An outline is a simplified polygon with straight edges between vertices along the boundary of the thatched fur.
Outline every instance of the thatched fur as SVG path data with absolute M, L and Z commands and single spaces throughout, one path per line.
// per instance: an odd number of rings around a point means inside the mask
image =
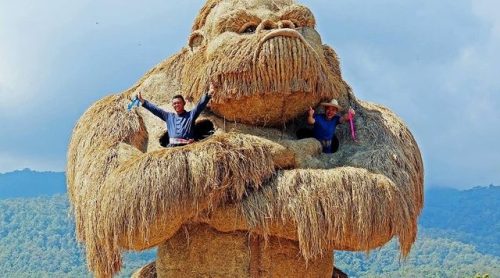
M 399 237 L 402 254 L 407 255 L 415 239 L 417 218 L 423 205 L 423 167 L 419 149 L 412 135 L 403 122 L 387 108 L 357 100 L 347 84 L 342 80 L 338 58 L 332 48 L 322 44 L 320 35 L 314 30 L 315 20 L 309 9 L 286 0 L 273 1 L 207 0 L 196 20 L 187 45 L 175 55 L 157 65 L 132 87 L 124 92 L 103 98 L 88 109 L 75 126 L 68 151 L 67 179 L 70 199 L 76 222 L 77 239 L 85 244 L 88 267 L 97 277 L 110 277 L 120 270 L 122 249 L 140 250 L 155 246 L 172 238 L 185 223 L 208 225 L 221 232 L 248 231 L 267 237 L 287 239 L 297 243 L 305 261 L 330 255 L 333 250 L 369 250 L 382 245 L 393 237 Z M 140 90 L 145 98 L 168 110 L 171 97 L 182 92 L 190 101 L 188 110 L 207 88 L 209 80 L 219 80 L 223 85 L 201 117 L 212 122 L 217 130 L 215 135 L 195 144 L 177 148 L 162 148 L 157 140 L 164 133 L 164 123 L 142 108 L 128 112 L 125 105 Z M 337 98 L 343 107 L 355 108 L 359 142 L 352 142 L 347 125 L 339 126 L 340 151 L 332 155 L 320 154 L 320 144 L 314 139 L 295 140 L 295 131 L 303 126 L 306 109 L 332 97 Z M 257 29 L 254 34 L 240 33 L 253 23 Z

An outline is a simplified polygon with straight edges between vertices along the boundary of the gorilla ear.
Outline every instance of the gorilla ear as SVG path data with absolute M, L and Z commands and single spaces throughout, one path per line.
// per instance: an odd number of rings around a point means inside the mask
M 189 39 L 188 43 L 191 50 L 192 51 L 194 51 L 199 50 L 197 49 L 205 44 L 205 37 L 202 31 L 201 30 L 197 30 L 197 31 L 192 32 L 190 36 L 189 35 Z

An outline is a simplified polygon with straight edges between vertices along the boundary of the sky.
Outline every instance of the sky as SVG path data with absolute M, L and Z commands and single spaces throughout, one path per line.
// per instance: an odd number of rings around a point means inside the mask
M 445 186 L 461 188 L 493 184 L 500 185 L 500 108 L 500 0 L 425 0 L 421 1 L 397 0 L 360 1 L 356 0 L 299 0 L 314 12 L 323 42 L 333 47 L 339 55 L 344 79 L 350 84 L 358 98 L 385 105 L 395 112 L 408 124 L 420 147 L 424 161 L 426 186 Z M 0 173 L 25 168 L 40 170 L 64 171 L 69 138 L 76 121 L 91 104 L 104 96 L 127 89 L 152 67 L 181 49 L 187 42 L 192 22 L 204 1 L 164 1 L 156 0 L 134 1 L 47 0 L 43 1 L 21 0 L 0 0 Z

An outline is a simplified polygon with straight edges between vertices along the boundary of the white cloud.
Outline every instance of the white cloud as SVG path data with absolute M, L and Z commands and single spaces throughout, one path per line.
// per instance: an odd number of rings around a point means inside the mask
M 66 26 L 81 4 L 64 1 L 55 1 L 51 3 L 21 0 L 22 1 L 0 1 L 0 52 L 2 59 L 0 63 L 0 84 L 6 88 L 2 92 L 0 106 L 0 114 L 4 117 L 12 117 L 12 113 L 15 113 L 19 105 L 37 104 L 44 98 L 37 97 L 38 90 L 47 79 L 53 69 L 49 65 L 55 51 L 50 51 L 52 42 L 60 37 Z M 61 9 L 66 11 L 60 14 Z
M 496 142 L 500 135 L 500 97 L 500 61 L 499 48 L 500 5 L 494 1 L 479 1 L 460 0 L 456 1 L 439 1 L 403 2 L 397 1 L 367 2 L 359 9 L 360 2 L 340 1 L 325 5 L 319 12 L 319 25 L 324 39 L 334 42 L 341 59 L 345 77 L 349 81 L 359 97 L 386 105 L 399 114 L 410 126 L 419 143 L 425 160 L 426 178 L 427 184 L 461 187 L 483 184 L 500 183 L 500 150 Z M 332 7 L 341 8 L 340 12 Z
M 99 82 L 101 88 L 89 88 L 91 95 L 100 96 L 104 93 L 121 90 L 136 81 L 116 78 L 133 72 L 140 75 L 148 69 L 139 64 L 141 59 L 150 60 L 148 68 L 165 58 L 168 53 L 176 50 L 187 41 L 191 21 L 202 1 L 182 1 L 174 4 L 158 0 L 151 0 L 144 2 L 102 1 L 91 1 L 87 0 L 71 1 L 56 0 L 40 1 L 22 0 L 18 1 L 0 1 L 0 58 L 0 83 L 3 87 L 0 105 L 0 117 L 7 119 L 14 119 L 20 105 L 34 109 L 49 105 L 55 99 L 65 98 L 69 102 L 69 95 L 80 88 L 86 88 Z M 156 55 L 153 63 L 151 55 Z M 180 38 L 179 30 L 184 31 Z M 142 43 L 142 50 L 137 46 Z
M 500 35 L 500 3 L 495 0 L 474 0 L 476 1 L 471 1 L 471 3 L 473 10 L 478 16 L 483 18 L 486 20 L 491 22 L 493 26 L 493 31 L 497 36 Z

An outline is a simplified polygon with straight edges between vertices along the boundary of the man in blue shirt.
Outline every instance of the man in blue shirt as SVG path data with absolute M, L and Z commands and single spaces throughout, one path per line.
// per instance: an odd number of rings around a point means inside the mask
M 323 149 L 323 153 L 333 153 L 332 143 L 335 133 L 337 125 L 348 121 L 350 116 L 346 112 L 342 117 L 336 114 L 341 108 L 336 99 L 332 99 L 329 103 L 320 103 L 325 109 L 325 114 L 315 114 L 315 112 L 310 106 L 308 113 L 307 123 L 313 125 L 314 125 L 314 137 L 321 142 Z M 353 115 L 355 114 L 354 110 L 350 109 L 350 111 Z
M 195 107 L 191 111 L 187 111 L 184 109 L 185 101 L 182 95 L 175 95 L 172 99 L 171 103 L 175 113 L 165 111 L 143 98 L 140 91 L 137 97 L 142 104 L 142 106 L 161 119 L 166 122 L 167 129 L 169 137 L 169 143 L 166 147 L 173 147 L 185 145 L 194 142 L 194 132 L 193 127 L 197 118 L 206 107 L 211 97 L 218 87 L 212 81 L 210 84 L 209 91 L 203 95 Z

